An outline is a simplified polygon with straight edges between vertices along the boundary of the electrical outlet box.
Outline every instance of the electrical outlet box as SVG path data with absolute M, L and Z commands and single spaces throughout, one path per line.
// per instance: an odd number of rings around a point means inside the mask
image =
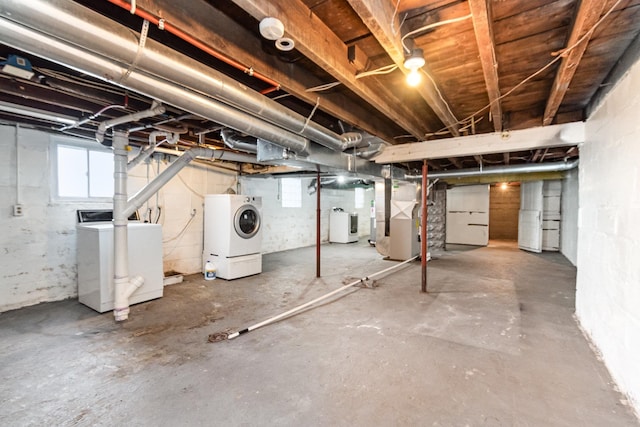
M 23 216 L 24 212 L 23 211 L 23 205 L 19 204 L 15 204 L 17 205 L 13 205 L 13 215 L 16 216 Z

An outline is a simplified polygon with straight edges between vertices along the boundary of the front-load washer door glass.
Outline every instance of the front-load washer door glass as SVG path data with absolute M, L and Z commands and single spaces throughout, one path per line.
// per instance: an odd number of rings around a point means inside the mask
M 256 235 L 260 227 L 260 215 L 256 207 L 250 204 L 247 204 L 240 207 L 235 214 L 234 223 L 236 233 L 243 238 L 248 239 Z

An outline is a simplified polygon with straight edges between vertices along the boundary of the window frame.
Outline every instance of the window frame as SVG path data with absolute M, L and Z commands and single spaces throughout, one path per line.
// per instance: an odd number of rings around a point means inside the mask
M 104 203 L 113 201 L 113 196 L 107 197 L 94 197 L 90 196 L 91 182 L 90 180 L 91 172 L 90 152 L 113 153 L 111 149 L 103 146 L 94 141 L 75 138 L 56 136 L 50 136 L 50 175 L 51 179 L 50 192 L 50 198 L 52 202 L 63 202 Z M 66 147 L 84 150 L 87 162 L 87 197 L 61 196 L 60 192 L 58 176 L 59 164 L 58 147 Z M 111 175 L 110 179 L 113 179 L 113 175 Z
M 302 208 L 302 179 L 298 177 L 292 178 L 294 177 L 288 178 L 284 177 L 280 179 L 280 183 L 281 207 L 284 208 L 294 208 L 292 209 Z M 285 205 L 285 179 L 288 182 L 293 182 L 297 180 L 299 188 L 299 193 L 297 197 L 296 202 L 297 202 L 295 206 L 291 205 Z M 287 195 L 292 192 L 287 191 Z

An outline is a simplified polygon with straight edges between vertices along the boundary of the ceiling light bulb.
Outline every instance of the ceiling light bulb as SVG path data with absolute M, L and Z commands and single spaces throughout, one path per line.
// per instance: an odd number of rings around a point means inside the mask
M 345 177 L 341 175 L 340 174 L 337 178 L 338 183 L 342 184 L 343 183 L 345 182 Z
M 508 186 L 508 184 L 506 183 L 502 183 L 501 185 L 501 189 L 504 190 L 506 190 Z
M 421 83 L 422 78 L 419 69 L 413 69 L 407 74 L 406 79 L 408 85 L 412 87 L 414 87 Z
M 421 68 L 425 65 L 425 61 L 422 49 L 417 48 L 412 50 L 410 56 L 406 57 L 404 63 L 404 67 L 410 70 L 415 70 Z

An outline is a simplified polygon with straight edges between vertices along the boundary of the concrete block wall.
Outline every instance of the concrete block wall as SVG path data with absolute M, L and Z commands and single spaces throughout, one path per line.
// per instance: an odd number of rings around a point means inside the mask
M 577 265 L 578 237 L 578 220 L 579 198 L 579 188 L 578 169 L 573 169 L 566 174 L 562 182 L 561 210 L 560 249 L 561 253 L 575 266 Z
M 601 352 L 604 361 L 621 391 L 628 395 L 637 412 L 640 413 L 640 290 L 640 167 L 638 160 L 640 156 L 640 119 L 640 62 L 636 62 L 611 91 L 586 122 L 586 140 L 580 151 L 579 186 L 579 202 L 576 312 L 581 325 Z
M 249 195 L 262 196 L 262 213 L 264 226 L 262 252 L 268 253 L 316 245 L 316 194 L 309 194 L 307 189 L 313 178 L 302 178 L 302 208 L 281 208 L 280 190 L 279 178 L 264 178 L 240 177 L 240 187 L 243 194 Z M 339 207 L 348 212 L 358 212 L 358 233 L 361 239 L 368 239 L 370 232 L 370 205 L 374 197 L 374 188 L 365 190 L 365 200 L 364 207 L 360 209 L 355 209 L 355 193 L 353 189 L 345 190 L 322 189 L 321 196 L 321 242 L 327 242 L 329 233 L 329 214 L 332 207 Z
M 81 203 L 56 201 L 52 199 L 51 189 L 50 140 L 52 134 L 31 129 L 19 128 L 16 136 L 16 126 L 0 125 L 0 148 L 4 155 L 0 157 L 0 247 L 2 254 L 0 261 L 0 312 L 48 301 L 77 297 L 76 236 L 76 209 L 112 209 L 112 203 Z M 177 236 L 191 217 L 192 209 L 196 209 L 196 216 L 181 237 L 164 244 L 164 271 L 174 270 L 184 273 L 199 273 L 202 248 L 202 199 L 193 193 L 176 177 L 159 192 L 159 200 L 163 210 L 159 221 L 163 226 L 164 241 Z M 234 174 L 225 174 L 191 163 L 180 174 L 196 192 L 203 193 L 225 192 L 227 188 L 235 186 L 236 178 Z M 132 171 L 128 190 L 132 195 L 147 181 L 147 165 L 141 164 Z M 16 185 L 19 180 L 20 203 L 24 206 L 24 216 L 13 217 L 12 209 L 18 195 Z M 19 167 L 16 166 L 16 149 L 19 145 Z M 154 161 L 150 177 L 155 177 L 156 165 Z M 161 162 L 160 171 L 168 165 Z M 155 196 L 150 205 L 155 208 Z
M 490 186 L 490 203 L 489 226 L 489 239 L 514 240 L 518 240 L 518 224 L 520 204 L 520 185 L 510 185 L 503 189 L 500 184 L 495 184 Z

